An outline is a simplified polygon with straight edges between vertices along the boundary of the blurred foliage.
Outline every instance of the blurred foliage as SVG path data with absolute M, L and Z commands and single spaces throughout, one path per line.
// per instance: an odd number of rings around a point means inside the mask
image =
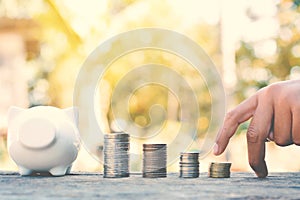
M 240 102 L 250 96 L 258 90 L 274 82 L 292 79 L 299 78 L 300 54 L 300 14 L 299 1 L 297 0 L 292 1 L 288 0 L 277 2 L 277 12 L 274 17 L 278 24 L 278 30 L 274 36 L 268 38 L 264 38 L 257 41 L 240 41 L 239 47 L 236 52 L 236 58 L 238 83 L 234 91 L 236 102 Z M 248 128 L 249 122 L 248 122 L 239 127 L 238 133 L 243 132 Z M 251 10 L 248 14 L 250 19 L 254 22 L 260 20 L 258 17 L 251 16 Z M 264 48 L 264 45 L 269 45 L 269 48 Z M 263 55 L 258 51 L 264 51 Z
M 105 39 L 121 32 L 137 28 L 148 27 L 162 27 L 178 31 L 188 36 L 202 46 L 219 67 L 221 62 L 220 49 L 220 28 L 218 23 L 210 24 L 203 20 L 191 21 L 181 18 L 182 13 L 178 13 L 178 8 L 172 8 L 172 3 L 168 1 L 152 0 L 116 0 L 99 2 L 93 1 L 91 5 L 72 1 L 44 0 L 23 2 L 18 0 L 4 0 L 0 6 L 5 11 L 4 15 L 16 18 L 21 17 L 31 18 L 38 22 L 42 33 L 40 38 L 41 46 L 40 55 L 27 63 L 32 73 L 29 82 L 29 95 L 31 106 L 40 105 L 51 105 L 59 107 L 72 106 L 73 90 L 77 74 L 82 64 L 91 51 L 99 45 Z M 145 52 L 141 63 L 137 63 L 134 55 L 119 60 L 117 66 L 106 73 L 106 79 L 111 85 L 111 89 L 119 81 L 123 74 L 127 72 L 135 65 L 155 61 L 163 65 L 176 67 L 180 74 L 186 78 L 193 88 L 198 87 L 203 91 L 197 97 L 200 103 L 201 119 L 199 119 L 199 133 L 205 133 L 210 121 L 210 112 L 211 102 L 209 94 L 202 79 L 202 83 L 197 83 L 194 68 L 172 55 L 163 55 L 163 53 Z M 154 87 L 145 87 L 140 91 L 136 93 L 136 99 L 141 99 L 137 105 L 133 99 L 129 104 L 131 116 L 136 123 L 142 126 L 149 124 L 149 110 L 153 104 L 160 104 L 166 109 L 168 105 L 169 91 L 155 85 Z M 108 117 L 110 122 L 114 120 L 110 112 Z M 102 97 L 110 95 L 105 93 Z M 90 15 L 93 11 L 96 15 Z M 22 10 L 22 15 L 18 11 Z
M 250 96 L 253 92 L 274 82 L 291 79 L 292 69 L 298 68 L 300 64 L 300 24 L 299 1 L 282 1 L 277 4 L 277 14 L 275 17 L 279 25 L 278 31 L 275 36 L 257 41 L 253 41 L 249 42 L 241 41 L 236 53 L 237 72 L 239 80 L 236 89 L 236 97 L 240 103 L 240 101 Z M 275 49 L 274 53 L 263 55 L 259 54 L 260 49 L 256 48 L 256 46 L 262 44 L 263 46 L 265 41 L 274 45 L 271 49 Z M 254 17 L 253 21 L 260 20 Z M 263 49 L 261 49 L 267 52 L 268 48 Z
M 32 72 L 32 76 L 29 82 L 30 101 L 32 105 L 47 104 L 61 107 L 72 106 L 73 89 L 77 74 L 84 60 L 97 45 L 108 37 L 127 30 L 144 27 L 159 27 L 168 28 L 183 33 L 201 45 L 215 63 L 221 72 L 221 54 L 220 45 L 221 41 L 220 22 L 210 23 L 202 19 L 184 18 L 173 9 L 170 1 L 152 0 L 125 0 L 99 1 L 95 5 L 99 7 L 84 7 L 75 9 L 71 4 L 79 4 L 73 1 L 43 0 L 35 1 L 5 0 L 0 2 L 0 8 L 2 16 L 20 18 L 32 18 L 38 22 L 42 31 L 40 55 L 34 60 L 28 62 Z M 276 81 L 289 79 L 294 77 L 292 73 L 298 73 L 300 68 L 300 24 L 299 1 L 284 0 L 277 2 L 277 12 L 275 18 L 279 25 L 276 35 L 256 41 L 241 40 L 236 53 L 237 74 L 238 82 L 234 90 L 234 97 L 237 104 L 261 88 Z M 149 121 L 148 115 L 150 100 L 156 100 L 166 107 L 168 98 L 167 92 L 163 89 L 154 89 L 144 88 L 136 95 L 142 97 L 144 104 L 137 104 L 139 107 L 131 107 L 132 117 L 141 125 L 146 125 Z M 203 92 L 198 98 L 203 112 L 206 118 L 200 120 L 203 124 L 208 124 L 210 120 L 210 98 L 206 88 L 203 88 Z M 133 62 L 124 59 L 117 69 L 108 73 L 106 77 L 113 87 L 123 73 L 122 69 L 129 70 Z M 181 62 L 173 58 L 168 60 L 161 55 L 155 58 L 160 64 L 179 66 Z M 254 22 L 261 19 L 248 9 L 247 11 L 249 19 Z M 193 76 L 193 70 L 189 69 L 180 72 L 188 78 Z M 144 62 L 155 57 L 152 52 L 144 55 Z M 89 18 L 85 15 L 98 11 L 98 14 Z M 267 45 L 273 51 L 267 52 L 268 48 L 264 49 Z M 203 130 L 208 126 L 201 125 Z M 188 10 L 185 15 L 192 18 L 192 15 L 188 16 Z M 180 5 L 179 0 L 175 3 Z M 191 84 L 194 84 L 191 77 Z M 87 1 L 85 6 L 89 6 Z M 190 5 L 189 9 L 194 8 Z

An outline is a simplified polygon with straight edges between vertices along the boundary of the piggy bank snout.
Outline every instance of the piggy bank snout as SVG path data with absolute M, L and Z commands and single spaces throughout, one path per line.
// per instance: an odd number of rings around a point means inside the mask
M 32 118 L 23 122 L 19 128 L 18 133 L 18 139 L 21 144 L 28 148 L 36 149 L 45 148 L 52 144 L 55 140 L 56 136 L 56 128 L 54 124 L 49 120 L 41 118 Z

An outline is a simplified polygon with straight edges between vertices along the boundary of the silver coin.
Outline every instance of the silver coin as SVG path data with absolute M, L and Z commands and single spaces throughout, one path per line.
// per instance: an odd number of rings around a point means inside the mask
M 179 177 L 182 178 L 195 178 L 199 177 L 199 153 L 191 152 L 182 152 L 180 155 L 180 160 L 179 164 L 180 168 L 180 173 Z
M 104 150 L 103 148 L 104 156 L 104 177 L 107 178 L 114 178 L 129 177 L 129 154 L 130 144 L 129 142 L 130 138 L 129 134 L 123 133 L 111 133 L 113 134 L 108 134 L 104 135 Z
M 181 153 L 180 158 L 191 158 L 198 159 L 199 155 L 198 153 L 190 153 L 186 152 L 188 153 Z
M 230 176 L 230 171 L 231 163 L 219 163 L 213 162 L 210 164 L 209 171 L 209 177 L 214 178 L 229 178 Z
M 165 147 L 168 145 L 164 144 L 143 144 L 143 148 L 149 148 L 153 147 L 151 148 L 156 147 L 154 148 L 159 147 Z
M 143 177 L 146 178 L 160 178 L 168 176 L 166 175 L 167 171 L 166 167 L 167 161 L 167 148 L 166 144 L 143 144 Z

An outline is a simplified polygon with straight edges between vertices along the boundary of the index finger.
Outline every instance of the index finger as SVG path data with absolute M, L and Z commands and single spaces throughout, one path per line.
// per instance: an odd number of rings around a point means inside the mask
M 215 155 L 219 155 L 223 153 L 227 146 L 231 137 L 233 136 L 237 129 L 239 125 L 247 120 L 252 117 L 256 109 L 257 105 L 257 94 L 249 98 L 244 101 L 240 104 L 234 109 L 226 114 L 222 128 L 219 130 L 218 134 L 214 148 L 214 153 Z

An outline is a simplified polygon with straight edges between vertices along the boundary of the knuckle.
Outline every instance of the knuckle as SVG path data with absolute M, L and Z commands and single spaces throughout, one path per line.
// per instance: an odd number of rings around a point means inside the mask
M 290 102 L 291 108 L 291 112 L 293 113 L 297 113 L 300 109 L 300 101 L 299 100 L 291 99 L 291 104 Z
M 276 144 L 276 145 L 280 146 L 284 147 L 282 146 L 287 146 L 291 144 L 291 141 L 289 139 L 281 138 L 276 138 L 275 136 L 274 141 Z
M 298 146 L 300 146 L 300 137 L 294 137 L 293 135 L 293 143 Z
M 258 130 L 254 127 L 256 126 L 250 125 L 247 131 L 247 139 L 248 141 L 253 143 L 257 142 L 258 138 Z
M 266 92 L 271 94 L 272 93 L 276 92 L 277 93 L 280 89 L 281 91 L 281 85 L 277 83 L 274 83 L 272 84 L 268 86 L 267 85 Z
M 300 146 L 300 140 L 296 140 L 298 141 L 294 141 L 294 144 L 298 146 Z
M 230 110 L 230 111 L 226 113 L 225 120 L 226 122 L 230 121 L 234 121 L 236 117 L 236 112 L 234 110 Z
M 270 97 L 275 95 L 275 93 L 277 97 L 278 95 L 281 90 L 281 86 L 279 84 L 275 83 L 272 84 L 264 88 L 262 88 L 259 94 L 259 98 L 267 98 L 269 99 Z

